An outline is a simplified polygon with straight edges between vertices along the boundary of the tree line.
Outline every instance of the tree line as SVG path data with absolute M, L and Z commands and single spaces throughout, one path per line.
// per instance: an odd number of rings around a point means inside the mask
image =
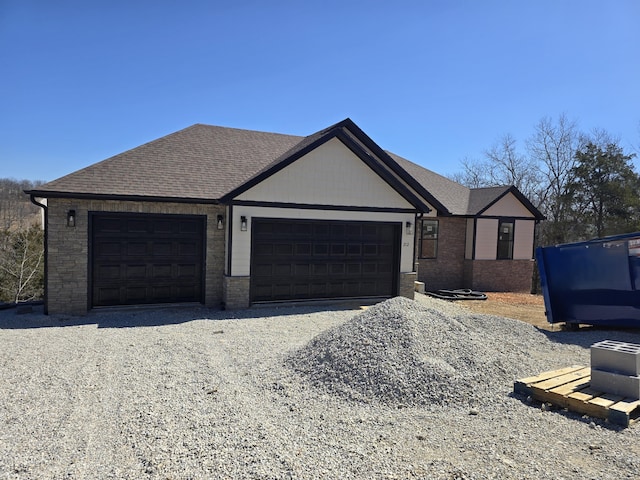
M 0 181 L 0 302 L 14 303 L 42 299 L 44 289 L 44 234 L 41 221 L 41 209 L 32 203 L 24 191 L 42 185 L 40 181 L 18 180 L 3 178 Z
M 523 150 L 512 135 L 506 134 L 483 153 L 483 158 L 479 160 L 463 159 L 462 171 L 450 176 L 454 180 L 472 188 L 506 185 L 515 185 L 547 218 L 539 226 L 537 234 L 537 245 L 550 245 L 585 240 L 592 238 L 640 231 L 640 177 L 633 164 L 634 153 L 626 153 L 620 145 L 619 141 L 602 129 L 587 133 L 579 131 L 576 122 L 570 120 L 563 114 L 556 119 L 544 118 L 535 125 L 532 135 L 524 141 Z

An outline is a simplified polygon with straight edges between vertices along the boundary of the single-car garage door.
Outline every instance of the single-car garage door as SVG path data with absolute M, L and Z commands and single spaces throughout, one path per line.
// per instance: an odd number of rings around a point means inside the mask
M 392 296 L 397 294 L 397 280 L 399 269 L 399 254 L 400 224 L 390 223 L 302 220 L 253 218 L 252 223 L 251 286 L 250 294 L 252 302 L 380 296 Z
M 103 306 L 189 302 L 203 302 L 204 244 L 205 216 L 96 213 L 90 215 L 91 243 L 91 303 L 93 307 Z

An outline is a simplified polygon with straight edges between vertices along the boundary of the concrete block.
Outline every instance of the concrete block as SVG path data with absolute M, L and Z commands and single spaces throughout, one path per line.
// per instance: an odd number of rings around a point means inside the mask
M 591 389 L 612 394 L 634 399 L 640 399 L 640 376 L 629 376 L 591 368 L 591 381 L 590 385 Z
M 616 373 L 628 376 L 636 376 L 640 375 L 640 345 L 631 343 L 609 340 L 605 340 L 591 345 L 591 368 L 604 371 Z

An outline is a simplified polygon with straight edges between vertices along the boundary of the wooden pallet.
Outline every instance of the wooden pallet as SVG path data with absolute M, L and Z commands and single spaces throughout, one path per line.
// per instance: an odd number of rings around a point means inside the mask
M 614 424 L 626 427 L 638 420 L 640 416 L 640 400 L 632 399 L 597 391 L 590 388 L 591 371 L 590 367 L 574 366 L 542 373 L 538 375 L 514 381 L 514 393 L 527 395 L 541 402 L 547 402 L 568 410 L 593 417 L 605 419 Z

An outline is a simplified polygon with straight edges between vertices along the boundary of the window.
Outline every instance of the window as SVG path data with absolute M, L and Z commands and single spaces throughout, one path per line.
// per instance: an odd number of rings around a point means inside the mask
M 513 259 L 514 230 L 514 220 L 499 220 L 497 259 Z
M 422 220 L 422 228 L 420 240 L 420 258 L 437 258 L 438 236 L 438 220 Z

